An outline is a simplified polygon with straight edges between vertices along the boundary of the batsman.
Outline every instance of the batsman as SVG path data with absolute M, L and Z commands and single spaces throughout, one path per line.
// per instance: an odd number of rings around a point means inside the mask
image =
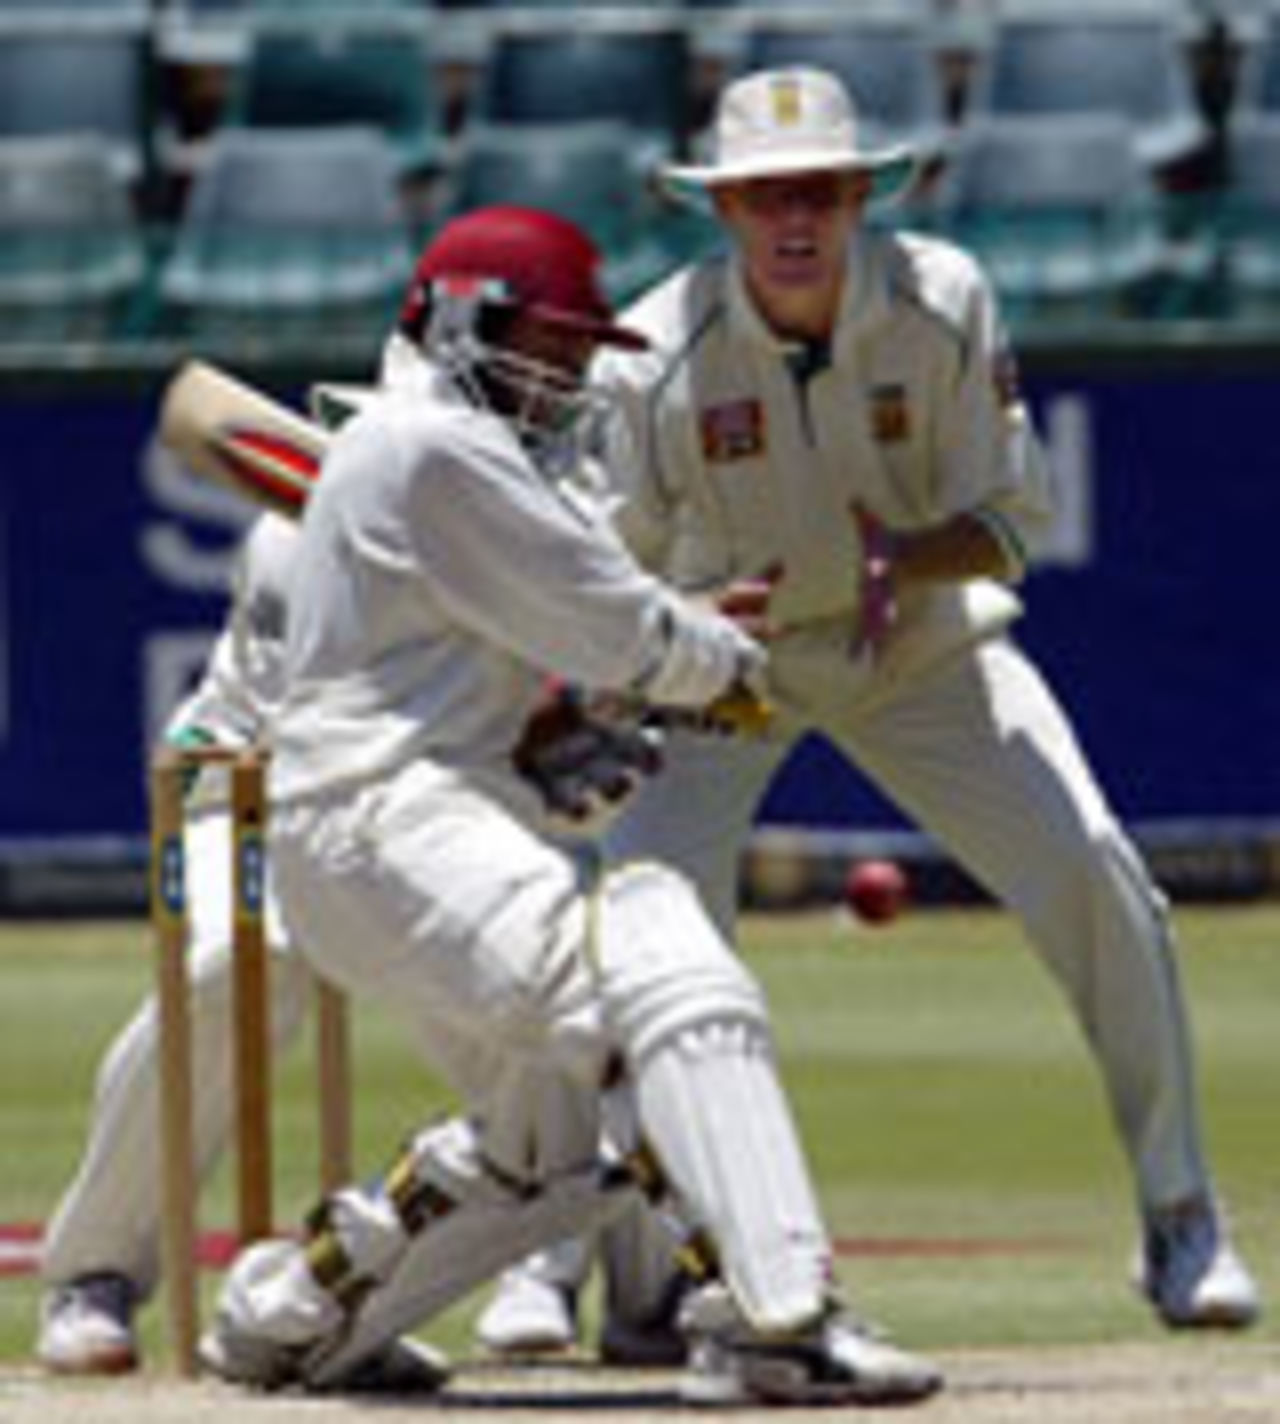
M 692 1404 L 913 1402 L 940 1387 L 937 1369 L 853 1324 L 831 1294 L 831 1249 L 776 1067 L 763 994 L 677 871 L 642 860 L 597 875 L 561 847 L 521 743 L 552 671 L 583 689 L 695 714 L 753 702 L 768 657 L 762 644 L 714 606 L 686 599 L 637 566 L 601 515 L 558 481 L 590 392 L 582 377 L 595 348 L 637 349 L 643 341 L 615 322 L 597 286 L 598 255 L 578 229 L 544 212 L 496 207 L 453 220 L 426 246 L 385 363 L 383 390 L 335 436 L 301 527 L 286 652 L 287 686 L 272 727 L 272 866 L 288 927 L 315 966 L 352 994 L 377 996 L 435 1021 L 464 1100 L 463 1114 L 417 1132 L 382 1179 L 330 1195 L 301 1236 L 252 1246 L 232 1265 L 203 1357 L 222 1376 L 251 1386 L 324 1388 L 531 1249 L 605 1217 L 640 1192 L 662 1200 L 700 1282 L 682 1317 L 691 1353 L 682 1393 Z

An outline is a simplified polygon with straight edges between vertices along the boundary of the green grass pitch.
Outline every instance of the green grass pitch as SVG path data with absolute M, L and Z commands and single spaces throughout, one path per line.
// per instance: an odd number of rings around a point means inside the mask
M 832 1231 L 840 1242 L 839 1273 L 855 1306 L 920 1348 L 1157 1339 L 1162 1333 L 1126 1285 L 1133 1230 L 1129 1181 L 1108 1123 L 1093 1067 L 1053 987 L 1005 915 L 976 909 L 918 911 L 882 929 L 859 928 L 835 911 L 748 919 L 743 949 L 769 990 L 784 1067 Z M 57 925 L 15 923 L 0 927 L 0 1133 L 0 1224 L 43 1219 L 72 1167 L 81 1140 L 97 1058 L 150 982 L 145 926 L 132 923 Z M 1186 908 L 1175 916 L 1200 1059 L 1206 1133 L 1241 1245 L 1272 1299 L 1280 1289 L 1280 907 Z M 365 1008 L 356 1024 L 358 1152 L 361 1172 L 376 1170 L 410 1124 L 443 1110 L 448 1100 L 386 1014 Z M 291 1224 L 310 1200 L 314 1178 L 314 1113 L 306 1049 L 280 1067 L 276 1148 L 281 1216 Z M 31 1277 L 0 1277 L 0 1361 L 21 1362 L 30 1349 L 38 1291 Z M 458 1307 L 432 1332 L 448 1347 L 464 1346 L 476 1300 Z M 229 1220 L 228 1173 L 222 1172 L 201 1210 L 206 1228 Z M 1262 1338 L 1280 1339 L 1274 1311 L 1261 1328 Z M 154 1344 L 159 1326 L 152 1310 L 146 1327 Z

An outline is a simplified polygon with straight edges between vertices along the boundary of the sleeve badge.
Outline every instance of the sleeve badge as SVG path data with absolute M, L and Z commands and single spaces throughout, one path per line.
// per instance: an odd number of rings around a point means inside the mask
M 870 391 L 869 400 L 870 419 L 873 438 L 879 444 L 896 444 L 910 439 L 911 425 L 910 411 L 906 387 L 899 383 L 887 383 L 874 386 Z

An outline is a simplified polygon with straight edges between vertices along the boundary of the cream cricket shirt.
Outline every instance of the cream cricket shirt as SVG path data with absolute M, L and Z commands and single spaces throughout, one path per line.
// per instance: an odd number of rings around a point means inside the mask
M 680 272 L 638 302 L 622 319 L 649 336 L 654 348 L 640 356 L 609 352 L 599 363 L 598 377 L 620 397 L 625 418 L 615 424 L 607 464 L 618 495 L 618 526 L 641 560 L 685 588 L 706 590 L 781 562 L 786 570 L 773 607 L 787 634 L 770 649 L 775 692 L 808 714 L 828 699 L 866 692 L 869 667 L 850 653 L 858 595 L 859 547 L 849 504 L 858 499 L 893 529 L 926 527 L 961 511 L 979 512 L 1007 548 L 1012 583 L 1051 517 L 1048 471 L 1019 396 L 988 286 L 969 256 L 932 238 L 864 232 L 853 245 L 843 308 L 826 361 L 806 376 L 797 369 L 805 354 L 774 336 L 754 312 L 733 259 L 716 259 Z M 921 668 L 949 649 L 1006 626 L 1021 609 L 1009 587 L 987 580 L 910 592 L 878 667 L 880 685 Z
M 273 727 L 273 795 L 278 802 L 396 770 L 418 757 L 460 769 L 502 770 L 551 672 L 589 687 L 662 693 L 662 700 L 701 706 L 729 684 L 740 657 L 755 648 L 727 621 L 686 604 L 636 565 L 602 515 L 566 498 L 537 471 L 505 421 L 469 403 L 444 373 L 419 359 L 394 365 L 387 389 L 339 432 L 305 513 L 292 590 L 287 651 L 288 688 Z

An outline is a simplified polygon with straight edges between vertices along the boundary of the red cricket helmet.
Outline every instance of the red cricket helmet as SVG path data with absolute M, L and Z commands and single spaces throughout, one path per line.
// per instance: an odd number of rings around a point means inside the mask
M 401 326 L 416 331 L 436 289 L 442 286 L 460 296 L 469 295 L 518 308 L 545 322 L 579 331 L 603 344 L 641 351 L 649 344 L 641 334 L 615 324 L 610 306 L 598 283 L 599 251 L 576 225 L 549 212 L 514 206 L 493 206 L 476 210 L 446 223 L 422 250 L 400 314 Z

